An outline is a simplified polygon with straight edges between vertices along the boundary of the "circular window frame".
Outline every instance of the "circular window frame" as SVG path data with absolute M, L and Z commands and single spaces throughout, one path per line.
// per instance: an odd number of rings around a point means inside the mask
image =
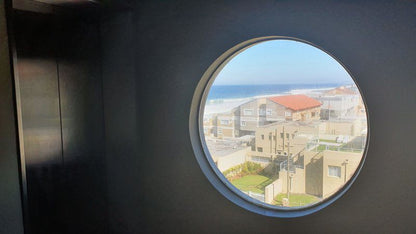
M 304 216 L 318 211 L 326 207 L 334 202 L 347 192 L 358 176 L 362 169 L 367 155 L 370 138 L 370 132 L 369 113 L 365 98 L 357 82 L 345 65 L 327 51 L 312 43 L 298 38 L 282 36 L 269 36 L 265 37 L 254 38 L 241 43 L 228 50 L 215 60 L 205 72 L 196 87 L 192 101 L 189 119 L 189 126 L 190 138 L 194 153 L 201 169 L 210 182 L 222 195 L 235 204 L 239 206 L 255 213 L 271 217 L 287 218 Z M 203 115 L 207 97 L 213 83 L 220 72 L 233 58 L 245 50 L 260 43 L 274 40 L 289 40 L 304 43 L 314 47 L 324 52 L 340 64 L 349 75 L 357 87 L 363 101 L 366 111 L 367 131 L 366 142 L 362 157 L 359 164 L 351 178 L 336 192 L 327 198 L 309 206 L 299 207 L 286 207 L 276 206 L 262 202 L 248 196 L 231 184 L 223 175 L 219 170 L 212 159 L 211 155 L 205 142 L 205 138 L 203 132 Z

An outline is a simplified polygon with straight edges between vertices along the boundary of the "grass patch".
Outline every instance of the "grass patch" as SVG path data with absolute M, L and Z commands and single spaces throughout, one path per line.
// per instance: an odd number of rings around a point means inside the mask
M 323 145 L 319 145 L 318 147 L 318 151 L 320 152 L 325 150 L 338 151 L 338 148 L 342 147 L 340 146 L 331 146 Z
M 363 150 L 361 149 L 357 149 L 345 148 L 344 145 L 336 146 L 319 145 L 317 149 L 317 151 L 321 152 L 325 150 L 336 151 L 348 152 L 359 153 L 363 152 Z
M 341 148 L 340 151 L 346 152 L 361 153 L 364 151 L 361 149 L 355 149 L 345 148 Z
M 289 205 L 290 207 L 303 206 L 317 202 L 321 199 L 312 195 L 304 194 L 290 194 Z M 285 193 L 280 193 L 282 194 L 278 194 L 274 199 L 274 204 L 280 206 L 282 206 L 282 199 L 287 197 Z
M 319 140 L 320 142 L 324 142 L 333 143 L 337 143 L 336 140 L 320 139 Z
M 273 182 L 273 180 L 267 177 L 260 175 L 247 175 L 240 178 L 236 179 L 230 182 L 235 186 L 235 187 L 243 191 L 247 192 L 249 191 L 257 193 L 264 194 L 264 188 L 268 185 Z

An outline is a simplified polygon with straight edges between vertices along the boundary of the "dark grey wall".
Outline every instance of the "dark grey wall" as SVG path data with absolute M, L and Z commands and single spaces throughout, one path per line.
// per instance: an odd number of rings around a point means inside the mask
M 416 226 L 412 215 L 416 207 L 412 199 L 416 194 L 414 170 L 416 146 L 413 142 L 415 130 L 415 71 L 416 51 L 414 40 L 416 34 L 415 3 L 408 1 L 264 1 L 154 1 L 142 2 L 134 7 L 133 24 L 135 40 L 129 48 L 134 48 L 136 73 L 136 104 L 140 111 L 135 115 L 140 117 L 140 150 L 135 157 L 123 157 L 123 162 L 115 165 L 109 164 L 110 178 L 114 175 L 113 182 L 129 190 L 110 191 L 114 207 L 123 218 L 115 230 L 134 232 L 201 233 L 273 233 L 283 231 L 287 232 L 340 233 L 359 232 L 364 233 L 385 232 L 390 233 L 415 232 Z M 241 42 L 252 38 L 270 35 L 292 36 L 307 40 L 323 48 L 338 58 L 349 69 L 364 93 L 369 108 L 371 129 L 371 137 L 367 160 L 361 173 L 350 191 L 332 205 L 314 214 L 301 218 L 287 219 L 269 218 L 249 212 L 235 205 L 222 196 L 210 185 L 196 162 L 189 139 L 188 122 L 190 106 L 194 90 L 205 69 L 219 56 L 228 49 Z M 118 203 L 128 196 L 128 202 Z M 116 215 L 110 215 L 110 219 L 115 219 Z M 131 125 L 127 123 L 122 129 Z M 119 51 L 120 57 L 125 54 Z
M 138 179 L 141 175 L 137 167 L 141 160 L 139 153 L 139 135 L 138 122 L 139 124 L 138 108 L 136 98 L 136 88 L 135 63 L 134 56 L 135 48 L 134 33 L 132 25 L 132 12 L 124 11 L 118 14 L 112 14 L 103 18 L 101 26 L 102 54 L 103 93 L 105 125 L 106 136 L 105 141 L 106 157 L 107 161 L 108 175 L 109 222 L 111 228 L 111 232 L 128 233 L 140 230 L 140 222 L 139 214 L 141 209 L 137 199 L 143 191 L 140 189 L 134 189 L 138 184 Z M 130 217 L 136 217 L 139 219 L 133 219 Z
M 8 40 L 6 24 L 5 8 L 3 2 L 0 5 L 0 108 L 0 194 L 0 233 L 23 233 L 23 223 L 20 188 L 19 181 L 18 153 L 16 120 L 15 116 L 14 97 L 12 82 L 12 77 L 11 73 L 12 69 L 10 65 Z

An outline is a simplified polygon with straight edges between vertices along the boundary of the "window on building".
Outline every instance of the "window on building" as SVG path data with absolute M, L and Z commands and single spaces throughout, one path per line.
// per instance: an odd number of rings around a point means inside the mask
M 253 110 L 251 109 L 244 109 L 243 113 L 244 113 L 245 116 L 249 116 L 253 115 Z
M 229 125 L 229 120 L 220 120 L 221 125 Z
M 328 166 L 328 175 L 332 177 L 339 177 L 340 179 L 341 175 L 341 167 L 337 166 Z
M 211 66 L 201 79 L 203 90 L 198 88 L 195 92 L 190 119 L 198 123 L 190 125 L 191 136 L 199 136 L 192 140 L 198 162 L 212 184 L 231 200 L 248 209 L 277 216 L 287 214 L 296 216 L 307 210 L 308 206 L 323 207 L 326 202 L 332 202 L 333 195 L 345 192 L 348 186 L 342 186 L 341 182 L 351 183 L 358 173 L 353 173 L 362 165 L 367 139 L 367 113 L 359 91 L 350 75 L 336 59 L 308 43 L 290 40 L 262 38 L 245 47 L 239 45 L 229 50 L 215 62 L 219 67 Z M 239 180 L 250 181 L 250 176 L 263 176 L 267 183 L 254 182 L 243 188 Z M 347 89 L 355 90 L 354 100 L 339 98 L 337 93 L 349 91 Z M 313 178 L 328 178 L 327 176 L 338 178 L 340 192 L 333 188 L 330 180 L 317 180 Z M 259 173 L 267 168 L 276 168 L 280 177 Z M 296 155 L 316 155 L 315 161 L 298 159 Z M 289 185 L 289 207 L 294 209 L 283 208 L 282 198 L 286 198 Z M 244 168 L 244 172 L 230 172 L 232 167 Z M 337 83 L 349 84 L 341 90 L 333 85 Z M 334 142 L 339 135 L 346 136 L 344 142 Z M 237 161 L 232 164 L 226 162 L 230 155 Z M 322 188 L 321 192 L 309 191 L 305 188 Z M 281 179 L 287 177 L 295 178 L 288 184 Z M 333 81 L 320 78 L 323 71 L 326 77 L 333 77 Z M 292 155 L 289 168 L 286 162 L 288 154 Z M 353 129 L 358 132 L 353 134 L 345 129 Z M 232 123 L 237 123 L 236 129 L 229 127 Z M 344 174 L 344 166 L 352 173 Z M 271 187 L 281 183 L 279 190 Z M 333 191 L 327 194 L 322 191 Z M 253 204 L 258 205 L 254 210 Z M 241 193 L 234 192 L 241 189 Z

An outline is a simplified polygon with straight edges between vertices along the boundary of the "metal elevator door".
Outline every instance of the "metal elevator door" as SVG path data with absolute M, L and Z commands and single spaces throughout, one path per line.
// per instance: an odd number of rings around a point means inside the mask
M 25 208 L 29 233 L 75 233 L 80 231 L 99 232 L 106 229 L 106 205 L 103 143 L 104 135 L 100 64 L 97 58 L 99 49 L 98 31 L 94 26 L 94 22 L 78 22 L 75 18 L 67 19 L 49 15 L 15 11 L 13 24 L 15 45 L 15 78 L 23 178 Z

